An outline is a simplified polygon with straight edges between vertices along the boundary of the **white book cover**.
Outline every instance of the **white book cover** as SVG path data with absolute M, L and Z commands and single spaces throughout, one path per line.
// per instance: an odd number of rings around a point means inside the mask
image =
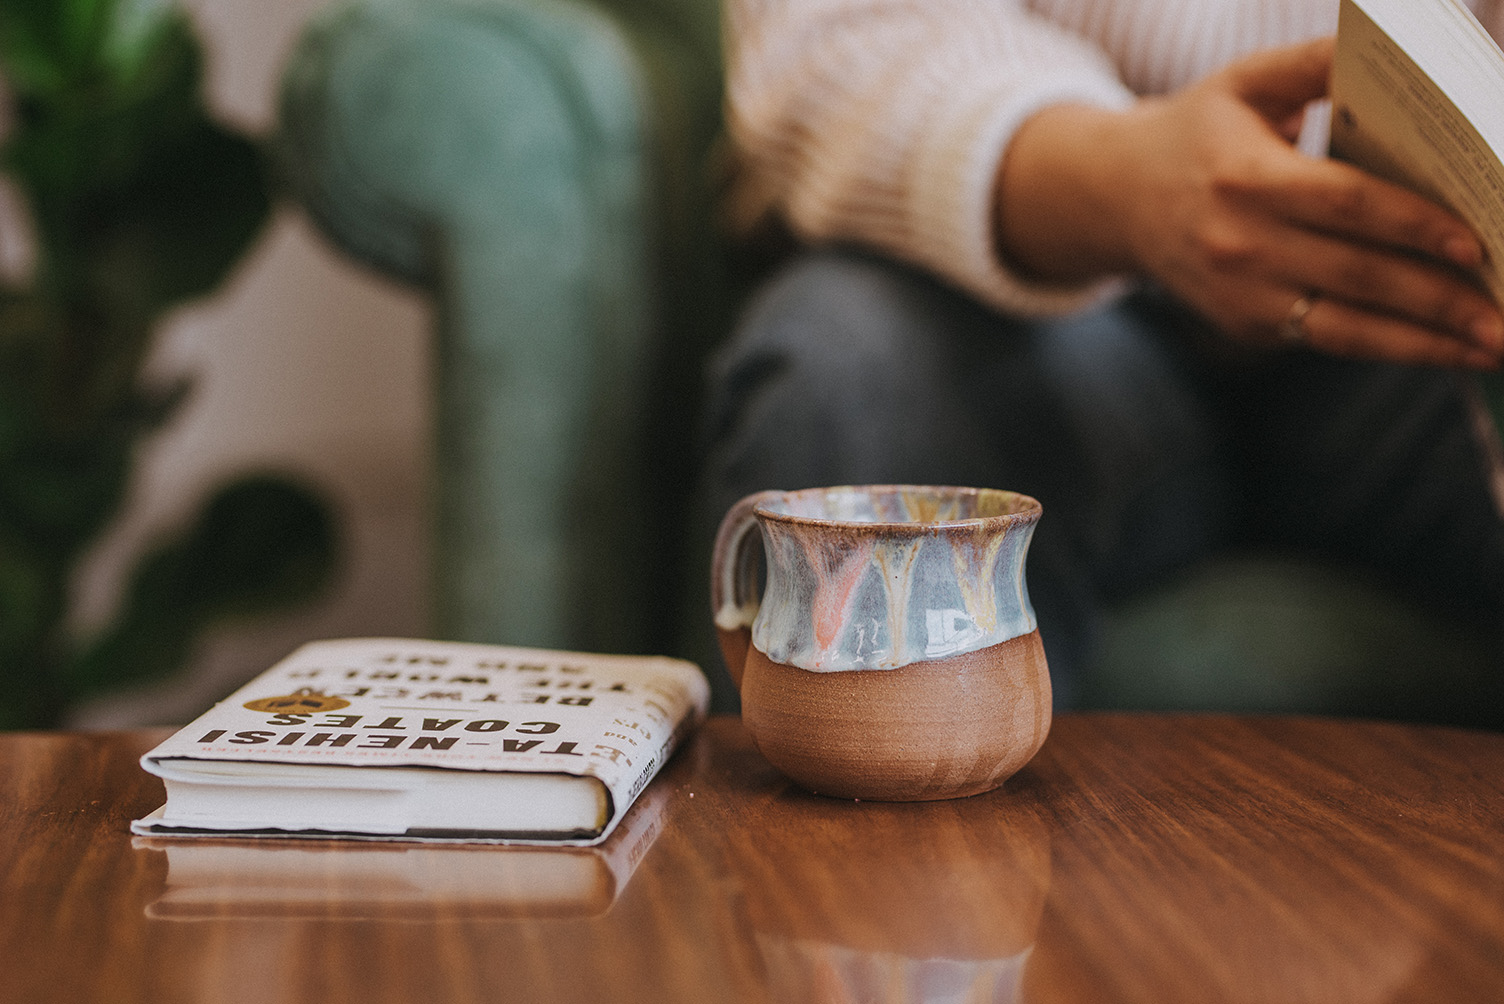
M 248 835 L 587 845 L 603 842 L 675 748 L 705 717 L 710 692 L 704 674 L 690 662 L 662 657 L 606 655 L 463 643 L 373 638 L 310 643 L 269 669 L 145 755 L 141 765 L 166 782 L 167 804 L 132 827 L 138 835 Z

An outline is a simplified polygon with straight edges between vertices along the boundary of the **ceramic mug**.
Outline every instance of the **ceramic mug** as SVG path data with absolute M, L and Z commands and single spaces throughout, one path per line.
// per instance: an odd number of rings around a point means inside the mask
M 784 773 L 811 790 L 832 796 L 903 801 L 961 797 L 993 789 L 1029 761 L 1045 740 L 1051 720 L 1051 689 L 1047 665 L 1024 579 L 1025 558 L 1042 507 L 1035 499 L 1017 493 L 990 489 L 897 485 L 758 492 L 731 507 L 720 526 L 712 559 L 712 605 L 723 656 L 741 694 L 743 722 L 763 755 Z M 760 569 L 767 583 L 759 596 Z

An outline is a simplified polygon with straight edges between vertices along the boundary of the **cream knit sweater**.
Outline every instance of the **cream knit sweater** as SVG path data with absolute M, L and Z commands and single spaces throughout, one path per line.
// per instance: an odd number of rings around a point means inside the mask
M 1119 108 L 1142 96 L 1174 90 L 1249 52 L 1334 32 L 1338 0 L 727 0 L 728 120 L 738 163 L 738 215 L 745 219 L 776 211 L 807 241 L 864 243 L 928 268 L 1006 312 L 1056 314 L 1107 293 L 1111 286 L 1066 289 L 1029 283 L 1010 271 L 995 253 L 990 216 L 994 172 L 1015 129 L 1031 114 L 1052 103 L 1083 102 Z

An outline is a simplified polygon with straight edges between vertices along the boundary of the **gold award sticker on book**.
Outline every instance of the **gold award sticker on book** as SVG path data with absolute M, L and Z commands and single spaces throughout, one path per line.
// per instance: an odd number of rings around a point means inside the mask
M 268 697 L 252 700 L 244 703 L 243 707 L 249 710 L 261 712 L 300 713 L 306 714 L 332 711 L 348 707 L 350 702 L 342 698 L 325 695 L 312 688 L 302 688 L 289 695 Z

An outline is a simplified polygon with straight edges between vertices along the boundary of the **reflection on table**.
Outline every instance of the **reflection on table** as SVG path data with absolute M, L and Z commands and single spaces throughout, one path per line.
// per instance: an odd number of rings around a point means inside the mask
M 133 847 L 166 855 L 165 890 L 145 908 L 151 919 L 204 920 L 236 918 L 385 919 L 448 921 L 485 918 L 595 916 L 605 913 L 624 889 L 661 828 L 667 789 L 650 788 L 638 799 L 606 842 L 595 848 L 508 847 L 502 854 L 489 847 L 377 841 L 368 842 L 273 838 L 135 837 Z
M 118 1004 L 481 1001 L 758 1004 L 1028 1002 L 1416 1004 L 1497 1000 L 1504 965 L 1504 735 L 1364 722 L 1206 716 L 1060 715 L 1041 755 L 997 792 L 947 803 L 893 804 L 839 801 L 806 794 L 769 767 L 734 718 L 716 718 L 668 765 L 611 843 L 585 854 L 492 848 L 131 841 L 127 823 L 159 805 L 163 791 L 135 762 L 161 733 L 0 736 L 0 1004 Z
M 1009 813 L 995 820 L 986 841 L 960 826 L 938 826 L 928 840 L 914 841 L 915 817 L 903 807 L 882 807 L 858 827 L 841 817 L 848 809 L 789 792 L 790 800 L 804 801 L 801 826 L 782 828 L 759 838 L 732 841 L 731 865 L 746 906 L 771 998 L 776 1001 L 867 1002 L 871 1004 L 942 1004 L 946 1002 L 1002 1002 L 1015 1001 L 1049 889 L 1051 861 L 1050 834 L 1046 823 L 1032 812 Z M 955 812 L 957 805 L 935 804 L 923 810 L 930 817 Z

